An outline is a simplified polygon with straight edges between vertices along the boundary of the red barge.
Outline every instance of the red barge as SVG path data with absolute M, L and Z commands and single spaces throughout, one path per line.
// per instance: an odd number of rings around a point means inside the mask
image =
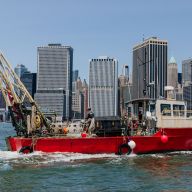
M 135 154 L 153 153 L 171 151 L 181 151 L 192 150 L 192 129 L 188 128 L 176 129 L 165 128 L 163 129 L 166 134 L 168 141 L 162 139 L 162 132 L 161 130 L 155 134 L 151 136 L 132 136 L 126 137 L 122 136 L 112 137 L 75 138 L 65 137 L 40 137 L 35 139 L 35 143 L 33 145 L 34 139 L 30 138 L 16 137 L 11 137 L 7 138 L 7 142 L 9 147 L 9 150 L 14 151 L 20 151 L 21 149 L 32 150 L 29 148 L 25 148 L 28 146 L 34 146 L 33 151 L 52 152 L 63 152 L 84 153 L 89 154 L 110 153 L 123 154 L 123 148 L 125 148 L 125 153 L 130 153 L 129 149 L 126 144 L 131 140 L 137 145 L 132 149 Z M 122 150 L 122 152 L 119 151 Z
M 95 134 L 91 134 L 87 135 L 83 132 L 78 135 L 69 135 L 66 127 L 57 126 L 57 122 L 48 120 L 42 112 L 14 71 L 11 66 L 2 54 L 0 54 L 0 89 L 2 93 L 9 111 L 13 125 L 15 129 L 17 136 L 6 138 L 8 149 L 12 151 L 24 152 L 23 153 L 36 151 L 49 152 L 62 152 L 85 153 L 93 154 L 100 153 L 114 153 L 119 154 L 130 153 L 132 152 L 137 154 L 148 153 L 153 153 L 169 151 L 181 151 L 192 150 L 192 113 L 187 111 L 186 105 L 183 101 L 169 100 L 162 99 L 151 102 L 151 100 L 143 99 L 142 119 L 137 112 L 140 105 L 136 105 L 137 107 L 130 106 L 132 115 L 126 119 L 123 120 L 129 123 L 122 127 L 118 127 L 118 134 L 108 134 L 114 130 L 113 122 L 107 136 L 105 128 L 102 134 L 97 134 L 98 132 L 104 126 L 98 125 L 101 122 L 96 122 L 95 129 Z M 134 106 L 134 100 L 129 104 Z
M 92 154 L 103 153 L 128 154 L 132 152 L 136 154 L 153 153 L 163 152 L 170 151 L 185 151 L 192 150 L 192 118 L 190 112 L 187 113 L 185 103 L 181 101 L 169 100 L 157 100 L 156 103 L 155 112 L 156 116 L 153 117 L 149 114 L 147 125 L 136 126 L 136 127 L 132 124 L 126 132 L 122 133 L 122 136 L 100 136 L 92 135 L 84 137 L 83 134 L 75 137 L 66 135 L 64 136 L 59 135 L 55 136 L 47 137 L 33 137 L 29 138 L 21 137 L 11 137 L 7 138 L 7 142 L 9 147 L 9 150 L 14 151 L 20 151 L 24 152 L 24 150 L 48 152 L 64 152 L 85 153 Z M 155 121 L 155 127 L 151 126 Z

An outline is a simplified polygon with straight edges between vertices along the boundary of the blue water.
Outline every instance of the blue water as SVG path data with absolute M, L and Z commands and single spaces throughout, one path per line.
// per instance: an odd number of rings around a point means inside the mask
M 56 153 L 48 154 L 37 152 L 27 155 L 22 155 L 15 152 L 11 152 L 7 151 L 4 139 L 6 136 L 15 134 L 13 128 L 9 125 L 0 123 L 0 192 L 7 192 L 18 191 L 25 192 L 64 191 L 85 191 L 89 192 L 104 191 L 112 191 L 155 192 L 187 192 L 192 191 L 192 152 L 178 152 L 162 154 L 148 155 L 142 155 L 118 156 L 114 154 L 91 155 L 70 153 Z

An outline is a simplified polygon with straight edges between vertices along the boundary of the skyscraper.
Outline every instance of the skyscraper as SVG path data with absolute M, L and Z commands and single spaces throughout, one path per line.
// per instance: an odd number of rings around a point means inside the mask
M 89 65 L 89 105 L 92 109 L 96 117 L 118 116 L 118 61 L 115 59 L 104 56 L 96 59 L 91 59 Z
M 75 91 L 77 92 L 73 92 L 72 95 L 72 104 L 73 118 L 76 119 L 83 119 L 84 117 L 84 97 L 82 91 L 78 90 Z
M 56 111 L 57 115 L 65 119 L 70 119 L 72 114 L 72 108 L 71 110 L 72 102 L 72 80 L 73 58 L 73 49 L 69 46 L 63 46 L 60 44 L 49 44 L 48 46 L 38 47 L 37 51 L 38 55 L 37 83 L 37 92 L 35 96 L 36 101 L 40 105 L 42 109 Z
M 84 80 L 82 86 L 83 87 L 82 94 L 83 92 L 84 102 L 84 119 L 86 117 L 88 108 L 88 85 L 85 79 Z
M 129 70 L 128 65 L 123 65 L 122 72 L 122 73 L 119 77 L 119 95 L 120 112 L 121 116 L 124 116 L 126 114 L 127 110 L 126 103 L 131 100 L 130 89 L 129 74 Z
M 191 111 L 192 109 L 192 84 L 187 84 L 189 85 L 183 86 L 183 99 L 187 104 L 187 109 Z
M 152 98 L 165 97 L 164 88 L 167 84 L 167 48 L 168 42 L 165 40 L 160 40 L 155 37 L 151 37 L 151 38 L 145 40 L 141 43 L 133 47 L 133 67 L 132 76 L 133 86 L 132 97 L 133 99 L 144 98 Z
M 185 86 L 191 84 L 192 80 L 192 58 L 184 60 L 182 62 L 182 82 L 183 86 Z
M 182 73 L 178 73 L 178 82 L 181 86 L 182 84 Z
M 15 72 L 20 79 L 21 79 L 21 77 L 24 73 L 28 73 L 29 72 L 27 68 L 26 69 L 25 65 L 21 64 L 17 64 L 17 65 L 14 69 Z M 20 94 L 20 90 L 18 90 L 15 86 L 15 93 L 16 91 L 19 96 Z
M 167 75 L 168 73 L 167 78 L 167 85 L 169 86 L 173 86 L 171 87 L 177 88 L 178 84 L 178 67 L 176 61 L 174 57 L 171 57 L 171 58 L 168 64 L 168 70 Z
M 79 71 L 78 70 L 74 70 L 73 72 L 73 76 L 72 80 L 73 82 L 77 81 L 77 80 L 79 76 Z
M 128 82 L 129 80 L 129 69 L 128 65 L 124 64 L 126 65 L 123 65 L 122 71 L 122 75 L 127 79 Z
M 30 94 L 34 99 L 34 95 L 36 92 L 36 75 L 37 75 L 36 73 L 26 72 L 22 74 L 20 78 L 23 83 Z
M 183 94 L 183 98 L 187 103 L 187 108 L 188 110 L 192 110 L 192 58 L 184 60 L 182 62 L 182 78 Z
M 26 65 L 21 64 L 17 64 L 17 65 L 14 69 L 15 72 L 19 78 L 20 78 L 23 73 L 28 72 L 28 69 L 24 66 Z
M 79 71 L 78 70 L 74 70 L 72 76 L 72 92 L 75 92 L 77 83 L 76 83 L 79 76 Z
M 75 88 L 72 93 L 72 104 L 73 118 L 77 119 L 81 119 L 84 118 L 84 98 L 83 91 L 82 82 L 79 76 L 73 83 L 75 84 Z

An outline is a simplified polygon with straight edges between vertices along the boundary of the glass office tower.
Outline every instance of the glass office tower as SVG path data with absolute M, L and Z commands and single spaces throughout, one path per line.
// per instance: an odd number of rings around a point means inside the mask
M 48 46 L 42 47 L 38 47 L 38 58 L 37 81 L 37 92 L 35 95 L 35 99 L 42 109 L 54 111 L 56 112 L 58 116 L 62 117 L 64 119 L 70 119 L 72 115 L 72 81 L 73 59 L 73 49 L 69 46 L 63 46 L 60 44 L 49 44 Z
M 133 99 L 150 98 L 157 99 L 155 98 L 164 97 L 165 95 L 164 88 L 167 84 L 167 50 L 168 42 L 165 40 L 160 40 L 155 37 L 151 37 L 151 38 L 145 40 L 141 43 L 133 47 L 133 61 L 132 76 L 133 86 L 132 97 Z
M 107 57 L 106 56 L 104 57 L 100 57 L 96 59 L 91 59 L 89 65 L 89 105 L 92 109 L 96 117 L 102 117 L 117 116 L 118 110 L 118 62 L 116 59 Z

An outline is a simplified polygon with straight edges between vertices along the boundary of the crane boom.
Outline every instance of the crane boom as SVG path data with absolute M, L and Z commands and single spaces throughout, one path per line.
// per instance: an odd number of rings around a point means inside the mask
M 12 68 L 10 63 L 7 60 L 1 52 L 0 54 L 0 89 L 7 105 L 9 110 L 13 125 L 16 129 L 17 135 L 27 135 L 44 127 L 48 131 L 50 130 L 50 126 L 47 120 L 37 104 L 32 97 L 26 88 Z M 28 122 L 28 119 L 30 119 L 30 122 Z

